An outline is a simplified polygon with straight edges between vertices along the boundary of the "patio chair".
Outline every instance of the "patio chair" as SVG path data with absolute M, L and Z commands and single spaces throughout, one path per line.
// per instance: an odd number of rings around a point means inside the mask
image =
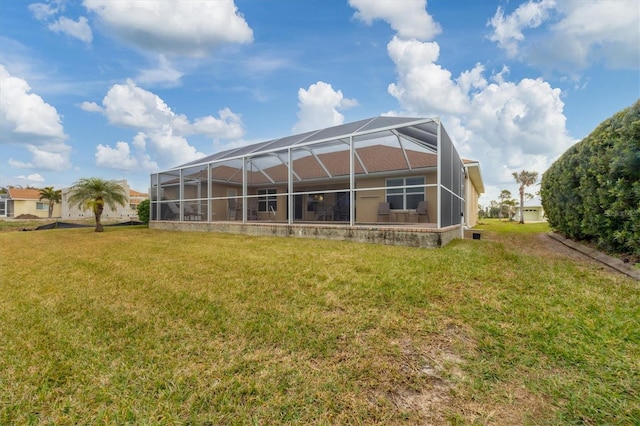
M 163 218 L 165 220 L 176 220 L 178 219 L 180 214 L 180 210 L 178 206 L 173 202 L 170 202 L 166 203 L 167 208 L 164 213 Z
M 413 210 L 408 213 L 412 216 L 416 216 L 418 224 L 419 223 L 421 222 L 420 218 L 426 216 L 427 222 L 427 223 L 431 221 L 430 220 L 427 208 L 427 202 L 425 201 L 420 201 L 414 212 Z
M 248 220 L 258 220 L 258 200 L 256 199 L 252 199 L 249 201 L 248 216 Z
M 227 200 L 228 202 L 228 220 L 234 220 L 238 219 L 238 213 L 241 213 L 242 209 L 241 210 L 241 205 L 236 199 L 232 198 Z
M 324 208 L 319 209 L 319 210 L 316 216 L 316 220 L 333 221 L 334 219 L 334 209 L 331 205 Z
M 386 218 L 386 222 L 390 222 L 391 211 L 390 210 L 390 204 L 387 202 L 380 202 L 378 206 L 378 222 L 382 221 L 381 218 Z

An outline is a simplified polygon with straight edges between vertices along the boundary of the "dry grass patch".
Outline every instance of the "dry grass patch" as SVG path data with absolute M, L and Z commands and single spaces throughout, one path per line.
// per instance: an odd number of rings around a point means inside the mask
M 638 283 L 573 259 L 522 252 L 522 244 L 535 240 L 539 232 L 503 232 L 493 223 L 482 241 L 456 241 L 443 249 L 431 250 L 313 240 L 250 237 L 219 234 L 165 232 L 143 228 L 112 228 L 99 235 L 88 229 L 0 234 L 0 424 L 186 424 L 401 424 L 628 423 L 640 414 L 636 384 L 639 380 Z

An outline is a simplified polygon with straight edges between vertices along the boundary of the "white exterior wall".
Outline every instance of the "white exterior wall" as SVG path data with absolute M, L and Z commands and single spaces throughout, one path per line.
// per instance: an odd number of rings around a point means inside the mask
M 127 195 L 125 206 L 117 205 L 115 211 L 105 204 L 102 216 L 102 220 L 121 220 L 125 221 L 130 220 L 138 220 L 138 215 L 137 210 L 131 208 L 130 192 L 130 188 L 126 180 L 119 180 L 118 183 L 124 188 Z M 68 201 L 70 190 L 70 188 L 64 188 L 62 191 L 62 210 L 61 219 L 67 219 L 76 220 L 89 218 L 92 219 L 94 218 L 92 210 L 82 210 L 76 205 L 70 205 Z

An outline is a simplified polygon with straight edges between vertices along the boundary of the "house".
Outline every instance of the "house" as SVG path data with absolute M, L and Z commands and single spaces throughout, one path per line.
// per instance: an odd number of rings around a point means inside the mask
M 529 200 L 525 200 L 524 206 L 523 210 L 524 222 L 538 222 L 547 220 L 545 214 L 540 197 Z M 520 219 L 520 209 L 518 205 L 515 210 L 515 214 L 512 220 L 519 221 Z
M 17 218 L 22 215 L 29 215 L 41 218 L 49 218 L 49 200 L 45 199 L 40 200 L 40 190 L 32 188 L 14 188 L 12 187 L 7 189 L 7 194 L 0 201 L 0 216 Z M 61 211 L 61 204 L 55 203 L 53 209 L 52 217 L 60 217 Z
M 390 244 L 423 245 L 442 245 L 461 235 L 461 228 L 477 224 L 478 198 L 484 191 L 479 162 L 461 159 L 440 120 L 427 118 L 375 117 L 364 120 L 267 141 L 222 152 L 158 173 L 151 175 L 151 226 L 156 228 L 293 235 L 376 241 L 381 239 Z
M 130 189 L 129 190 L 129 207 L 130 211 L 135 212 L 137 217 L 138 204 L 139 206 L 140 202 L 145 200 L 149 198 L 148 194 Z
M 5 217 L 7 217 L 8 209 L 7 211 L 8 194 L 4 193 L 0 193 L 0 218 Z
M 102 216 L 103 220 L 116 220 L 120 221 L 137 220 L 138 216 L 137 209 L 138 204 L 143 200 L 149 198 L 148 194 L 132 190 L 126 180 L 118 180 L 117 183 L 124 188 L 127 198 L 126 206 L 116 206 L 115 210 L 111 209 L 108 205 L 105 205 Z M 77 220 L 87 218 L 93 218 L 93 212 L 90 210 L 83 210 L 79 208 L 77 204 L 71 205 L 68 201 L 72 187 L 62 189 L 62 208 L 61 215 L 62 219 L 73 220 Z

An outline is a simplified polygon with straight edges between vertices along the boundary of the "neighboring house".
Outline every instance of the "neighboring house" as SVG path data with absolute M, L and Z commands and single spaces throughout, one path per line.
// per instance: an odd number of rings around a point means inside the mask
M 138 216 L 137 209 L 138 204 L 143 200 L 149 198 L 148 194 L 136 191 L 131 189 L 125 179 L 116 181 L 124 188 L 127 196 L 127 201 L 125 206 L 117 205 L 116 210 L 112 210 L 109 206 L 105 205 L 102 216 L 103 220 L 137 220 Z M 75 220 L 94 217 L 92 210 L 83 210 L 79 208 L 77 204 L 71 205 L 68 203 L 71 187 L 62 189 L 62 219 L 68 219 Z
M 0 194 L 0 217 L 7 217 L 7 206 L 8 194 Z
M 545 215 L 541 200 L 540 198 L 536 198 L 529 200 L 525 200 L 524 207 L 524 222 L 535 222 L 546 221 L 547 219 Z M 515 210 L 515 214 L 512 220 L 519 221 L 520 219 L 520 207 L 516 205 Z
M 49 200 L 45 199 L 40 200 L 40 189 L 8 188 L 8 192 L 4 201 L 4 212 L 6 217 L 17 217 L 21 215 L 31 215 L 43 218 L 48 218 L 49 208 Z M 53 210 L 52 217 L 60 217 L 61 213 L 61 203 L 55 203 Z M 2 203 L 0 200 L 0 216 L 2 212 Z
M 146 193 L 139 192 L 132 189 L 130 189 L 129 192 L 129 206 L 131 211 L 135 211 L 137 217 L 137 212 L 138 206 L 141 202 L 149 198 L 148 194 Z
M 218 153 L 151 176 L 151 222 L 199 222 L 216 223 L 233 221 L 243 223 L 317 224 L 329 222 L 347 227 L 391 224 L 445 230 L 464 225 L 473 226 L 477 223 L 478 197 L 484 190 L 478 161 L 461 160 L 451 140 L 438 119 L 390 117 L 376 117 L 369 119 L 267 141 Z

